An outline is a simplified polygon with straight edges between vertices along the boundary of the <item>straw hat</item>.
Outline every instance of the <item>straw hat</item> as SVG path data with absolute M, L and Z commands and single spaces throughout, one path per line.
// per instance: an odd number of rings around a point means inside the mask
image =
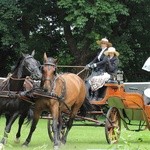
M 107 51 L 106 51 L 103 53 L 107 56 L 110 54 L 108 53 L 113 53 L 117 56 L 119 56 L 119 51 L 118 53 L 114 47 L 109 47 Z
M 111 47 L 112 45 L 113 44 L 109 42 L 107 38 L 102 38 L 101 40 L 97 40 L 96 42 L 98 45 L 105 44 L 108 46 L 106 47 Z

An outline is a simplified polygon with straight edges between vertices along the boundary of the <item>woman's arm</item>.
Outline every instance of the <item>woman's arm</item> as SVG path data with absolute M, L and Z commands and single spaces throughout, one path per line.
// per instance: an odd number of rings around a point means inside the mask
M 112 60 L 112 63 L 110 59 L 107 60 L 109 69 L 112 73 L 114 71 L 118 68 L 119 60 L 117 57 L 115 60 Z

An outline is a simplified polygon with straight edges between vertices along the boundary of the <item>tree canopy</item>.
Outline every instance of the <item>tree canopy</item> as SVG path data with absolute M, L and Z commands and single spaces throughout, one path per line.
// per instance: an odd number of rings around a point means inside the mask
M 113 45 L 120 53 L 119 60 L 120 58 L 120 67 L 124 72 L 126 81 L 146 81 L 150 80 L 147 72 L 141 69 L 145 61 L 149 56 L 150 52 L 149 47 L 150 47 L 149 40 L 150 34 L 149 30 L 150 16 L 150 0 L 71 0 L 0 0 L 0 62 L 1 76 L 6 76 L 10 69 L 22 52 L 31 52 L 34 48 L 36 51 L 36 58 L 42 62 L 44 52 L 47 52 L 47 55 L 58 59 L 59 64 L 72 65 L 85 65 L 90 62 L 97 53 L 98 46 L 95 42 L 103 37 L 107 37 Z

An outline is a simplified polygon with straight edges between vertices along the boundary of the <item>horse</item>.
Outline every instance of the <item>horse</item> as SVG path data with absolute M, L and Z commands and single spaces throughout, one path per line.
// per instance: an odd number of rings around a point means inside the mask
M 21 135 L 21 128 L 24 121 L 28 114 L 31 104 L 31 103 L 21 100 L 15 96 L 17 94 L 19 94 L 19 92 L 24 90 L 24 82 L 27 76 L 31 76 L 31 78 L 36 80 L 41 78 L 42 76 L 40 69 L 39 70 L 40 65 L 38 61 L 34 58 L 35 51 L 32 51 L 31 55 L 27 54 L 22 54 L 17 63 L 12 70 L 11 74 L 3 81 L 2 82 L 0 86 L 0 116 L 5 115 L 6 120 L 6 124 L 5 128 L 4 135 L 0 143 L 1 143 L 1 150 L 5 144 L 6 144 L 8 136 L 9 131 L 10 133 L 11 127 L 12 125 L 19 115 L 20 115 L 19 121 L 18 124 L 19 124 L 18 131 L 16 135 L 16 138 L 18 141 Z M 5 91 L 6 95 L 3 94 Z M 13 93 L 15 92 L 16 93 L 15 95 Z
M 80 108 L 84 102 L 86 93 L 86 88 L 84 82 L 78 75 L 71 73 L 57 74 L 56 72 L 56 68 L 57 60 L 51 57 L 47 57 L 46 53 L 44 53 L 44 64 L 42 68 L 41 88 L 48 93 L 52 97 L 46 97 L 36 98 L 35 101 L 34 113 L 30 131 L 28 136 L 23 144 L 23 145 L 28 146 L 31 140 L 32 135 L 35 129 L 39 119 L 40 115 L 43 110 L 46 110 L 50 112 L 52 116 L 53 121 L 52 122 L 52 128 L 54 136 L 54 149 L 58 149 L 60 145 L 61 141 L 64 145 L 65 144 L 67 139 L 67 136 L 72 126 L 73 122 L 74 119 Z M 69 119 L 67 123 L 67 128 L 65 133 L 63 137 L 60 139 L 60 134 L 62 127 L 62 112 L 69 113 Z

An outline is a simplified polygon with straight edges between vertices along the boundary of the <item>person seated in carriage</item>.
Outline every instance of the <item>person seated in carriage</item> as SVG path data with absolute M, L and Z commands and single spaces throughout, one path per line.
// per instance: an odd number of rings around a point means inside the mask
M 112 46 L 112 44 L 107 40 L 109 39 L 103 38 L 100 40 L 96 41 L 97 43 L 100 47 L 98 50 L 99 50 L 99 52 L 96 56 L 90 63 L 85 66 L 88 68 L 92 68 L 95 72 L 98 76 L 101 72 L 104 72 L 105 68 L 106 61 L 105 57 L 104 52 L 107 51 L 108 48 Z
M 119 55 L 119 51 L 118 53 L 114 47 L 109 47 L 105 52 L 104 50 L 103 66 L 103 70 L 94 75 L 89 78 L 88 82 L 90 86 L 90 93 L 89 95 L 91 100 L 98 100 L 99 98 L 99 90 L 100 88 L 102 92 L 104 95 L 105 87 L 103 87 L 105 83 L 109 80 L 116 80 L 118 67 L 119 61 L 118 57 Z M 92 65 L 91 68 L 95 68 L 96 71 L 96 67 L 97 65 L 96 63 Z

